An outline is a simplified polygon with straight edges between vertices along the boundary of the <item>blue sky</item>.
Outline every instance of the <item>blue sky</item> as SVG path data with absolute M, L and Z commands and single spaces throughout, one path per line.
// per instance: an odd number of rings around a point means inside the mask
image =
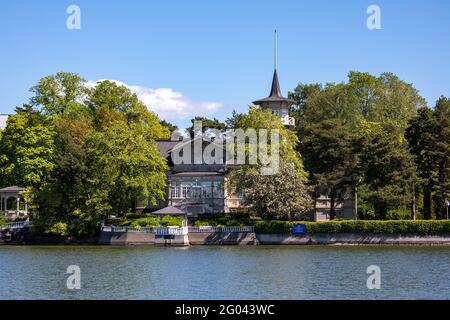
M 273 30 L 278 29 L 278 63 L 281 86 L 285 95 L 300 82 L 344 82 L 349 70 L 367 71 L 374 74 L 389 71 L 415 86 L 432 107 L 440 95 L 450 96 L 450 0 L 417 1 L 411 0 L 370 1 L 358 0 L 281 1 L 249 0 L 198 1 L 78 0 L 66 1 L 44 0 L 37 1 L 1 0 L 0 5 L 0 113 L 10 113 L 30 97 L 29 88 L 42 77 L 60 71 L 77 72 L 87 80 L 112 79 L 125 83 L 141 94 L 152 109 L 171 122 L 185 126 L 192 115 L 209 116 L 224 119 L 234 110 L 245 111 L 252 100 L 265 97 L 268 93 L 273 70 Z M 370 30 L 366 27 L 367 7 L 376 3 L 381 9 L 382 30 Z M 78 5 L 81 10 L 81 30 L 66 29 L 67 7 L 72 4 Z

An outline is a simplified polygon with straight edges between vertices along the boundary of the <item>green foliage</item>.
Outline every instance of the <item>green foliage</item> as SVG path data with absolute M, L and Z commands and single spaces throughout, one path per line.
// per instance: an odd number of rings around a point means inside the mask
M 16 113 L 8 118 L 8 122 L 6 127 L 2 133 L 0 143 L 0 182 L 2 186 L 17 185 L 24 187 L 32 187 L 39 188 L 43 182 L 43 179 L 50 174 L 54 167 L 53 159 L 54 153 L 54 140 L 56 133 L 52 123 L 29 105 L 26 105 L 22 108 L 17 108 Z
M 255 227 L 255 231 L 256 233 L 267 234 L 290 234 L 292 231 L 292 226 L 293 222 L 285 221 L 271 220 L 273 221 L 262 221 L 256 222 Z
M 39 222 L 43 229 L 55 234 L 94 235 L 102 219 L 109 213 L 122 214 L 134 210 L 138 201 L 154 202 L 165 197 L 167 161 L 161 157 L 155 139 L 169 138 L 170 129 L 127 88 L 110 81 L 102 81 L 91 88 L 87 87 L 84 80 L 76 74 L 60 72 L 42 79 L 31 90 L 34 94 L 29 105 L 17 109 L 17 113 L 11 116 L 0 140 L 0 182 L 1 186 L 16 185 L 27 187 L 26 198 L 35 215 L 33 219 Z M 65 223 L 67 228 L 63 230 L 62 225 L 57 223 Z
M 210 119 L 203 117 L 197 116 L 199 117 L 196 117 L 191 120 L 192 124 L 192 125 L 187 129 L 191 137 L 194 137 L 194 122 L 198 121 L 201 122 L 202 126 L 202 133 L 206 133 L 210 130 L 214 130 L 216 132 L 224 132 L 226 128 L 226 124 L 222 122 L 215 118 L 214 119 Z
M 409 126 L 406 130 L 406 137 L 418 168 L 418 174 L 420 178 L 420 183 L 419 187 L 422 189 L 424 198 L 423 214 L 426 219 L 431 219 L 434 210 L 436 218 L 445 217 L 445 198 L 449 199 L 450 180 L 450 99 L 441 96 L 433 110 L 427 107 L 421 108 L 416 118 L 412 119 Z M 433 201 L 435 205 L 433 209 Z
M 304 160 L 305 168 L 309 173 L 317 194 L 327 194 L 330 198 L 330 214 L 334 212 L 335 198 L 346 190 L 352 191 L 363 184 L 368 188 L 367 193 L 371 195 L 370 201 L 378 218 L 386 218 L 387 210 L 395 207 L 404 206 L 412 200 L 415 178 L 415 167 L 402 135 L 410 120 L 416 115 L 419 108 L 425 106 L 425 101 L 414 87 L 390 73 L 384 73 L 377 77 L 364 73 L 351 71 L 347 83 L 321 85 L 317 84 L 300 84 L 290 96 L 296 100 L 297 107 L 290 114 L 296 118 L 296 129 L 300 142 L 298 149 Z
M 196 226 L 250 226 L 255 224 L 255 218 L 252 218 L 247 215 L 233 215 L 227 216 L 204 218 L 197 218 L 194 224 Z
M 348 85 L 358 100 L 358 104 L 359 114 L 363 116 L 367 121 L 374 122 L 380 122 L 394 126 L 399 132 L 403 132 L 408 125 L 408 121 L 414 117 L 417 113 L 417 109 L 426 105 L 425 100 L 419 95 L 418 90 L 414 88 L 411 84 L 407 83 L 391 73 L 382 73 L 378 78 L 367 73 L 353 71 L 349 73 L 349 81 Z
M 75 73 L 60 72 L 40 79 L 36 86 L 32 87 L 30 91 L 34 94 L 30 101 L 35 106 L 41 106 L 45 114 L 50 116 L 63 114 L 73 109 L 77 109 L 80 104 L 85 98 L 88 90 L 85 85 L 85 80 Z
M 236 126 L 244 131 L 248 129 L 257 129 L 277 130 L 279 134 L 279 142 L 267 139 L 267 149 L 271 150 L 273 144 L 277 143 L 279 148 L 279 156 L 273 160 L 274 171 L 266 175 L 263 171 L 263 163 L 241 165 L 230 172 L 228 188 L 230 193 L 244 193 L 244 204 L 260 216 L 266 218 L 285 218 L 278 215 L 281 211 L 288 219 L 293 219 L 297 213 L 306 212 L 312 204 L 306 184 L 307 176 L 304 170 L 301 158 L 295 149 L 298 140 L 293 132 L 285 128 L 280 119 L 269 110 L 251 107 L 248 114 L 240 115 Z M 245 146 L 246 156 L 248 156 L 250 145 L 248 142 Z
M 67 223 L 63 222 L 57 222 L 48 227 L 44 233 L 49 235 L 58 236 L 64 237 L 69 235 L 69 232 Z
M 266 221 L 256 222 L 255 229 L 256 233 L 279 234 L 292 234 L 292 224 L 305 224 L 307 229 L 307 233 L 385 233 L 389 234 L 400 233 L 406 233 L 429 234 L 450 233 L 450 221 L 444 220 L 435 221 L 419 220 L 408 220 L 372 221 L 360 220 L 356 221 L 350 220 L 345 221 L 313 222 Z
M 411 198 L 414 190 L 413 187 L 416 182 L 416 169 L 415 164 L 406 144 L 391 125 L 383 124 L 368 133 L 363 134 L 362 138 L 361 171 L 364 177 L 363 182 L 368 188 L 368 193 L 367 195 L 380 219 L 386 219 L 388 210 L 399 206 L 408 202 Z
M 156 217 L 148 216 L 147 217 L 143 217 L 134 219 L 130 219 L 122 222 L 117 225 L 124 226 L 129 226 L 138 228 L 141 227 L 152 227 L 157 226 L 157 221 Z M 181 217 L 163 216 L 163 217 L 159 219 L 159 222 L 160 226 L 182 226 L 182 224 L 183 218 Z

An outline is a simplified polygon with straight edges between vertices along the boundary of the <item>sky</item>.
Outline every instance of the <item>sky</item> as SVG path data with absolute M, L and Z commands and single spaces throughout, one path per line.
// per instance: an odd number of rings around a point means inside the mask
M 273 72 L 273 31 L 278 30 L 278 69 L 281 86 L 284 96 L 299 83 L 345 82 L 350 69 L 377 74 L 390 71 L 414 86 L 432 107 L 440 95 L 450 96 L 450 0 L 370 0 L 310 0 L 306 1 L 260 0 L 182 0 L 161 1 L 143 0 L 57 0 L 1 0 L 0 5 L 0 113 L 11 113 L 30 98 L 29 88 L 36 84 L 40 78 L 60 71 L 75 72 L 92 84 L 101 79 L 116 80 L 132 89 L 145 104 L 162 118 L 185 128 L 194 116 L 215 117 L 223 121 L 235 110 L 245 112 L 252 101 L 268 96 Z M 380 7 L 381 29 L 370 30 L 367 26 L 367 9 L 371 4 Z M 66 13 L 70 4 L 80 7 L 80 29 L 67 29 L 67 22 L 72 12 Z

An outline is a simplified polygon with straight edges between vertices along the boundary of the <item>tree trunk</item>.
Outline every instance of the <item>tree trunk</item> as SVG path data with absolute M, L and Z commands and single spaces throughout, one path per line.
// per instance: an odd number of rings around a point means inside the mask
M 424 205 L 423 209 L 424 215 L 424 219 L 429 220 L 431 219 L 432 206 L 431 199 L 431 188 L 428 186 L 424 188 Z
M 413 188 L 412 198 L 411 205 L 411 218 L 412 220 L 416 220 L 416 191 L 414 186 Z
M 132 212 L 135 213 L 136 213 L 137 205 L 137 199 L 133 199 L 131 204 L 132 206 Z
M 330 195 L 330 220 L 334 220 L 336 216 L 335 203 L 335 192 L 332 192 Z
M 441 195 L 435 195 L 433 198 L 435 212 L 436 220 L 440 220 L 442 217 L 443 206 L 442 203 L 442 199 Z
M 387 216 L 387 204 L 385 202 L 381 202 L 376 205 L 376 210 L 379 215 L 380 219 L 381 220 L 386 220 Z

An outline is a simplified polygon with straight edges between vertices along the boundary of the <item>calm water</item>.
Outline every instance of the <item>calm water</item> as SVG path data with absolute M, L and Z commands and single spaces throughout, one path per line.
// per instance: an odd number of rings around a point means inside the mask
M 345 246 L 317 247 L 278 246 L 165 248 L 141 247 L 0 247 L 0 299 L 375 299 L 379 298 L 416 299 L 450 299 L 450 247 L 353 247 Z M 68 290 L 66 286 L 66 270 L 69 265 L 78 265 L 81 269 L 82 289 L 77 291 Z M 369 265 L 378 265 L 381 269 L 381 290 L 368 290 L 366 286 L 367 275 L 366 270 Z

